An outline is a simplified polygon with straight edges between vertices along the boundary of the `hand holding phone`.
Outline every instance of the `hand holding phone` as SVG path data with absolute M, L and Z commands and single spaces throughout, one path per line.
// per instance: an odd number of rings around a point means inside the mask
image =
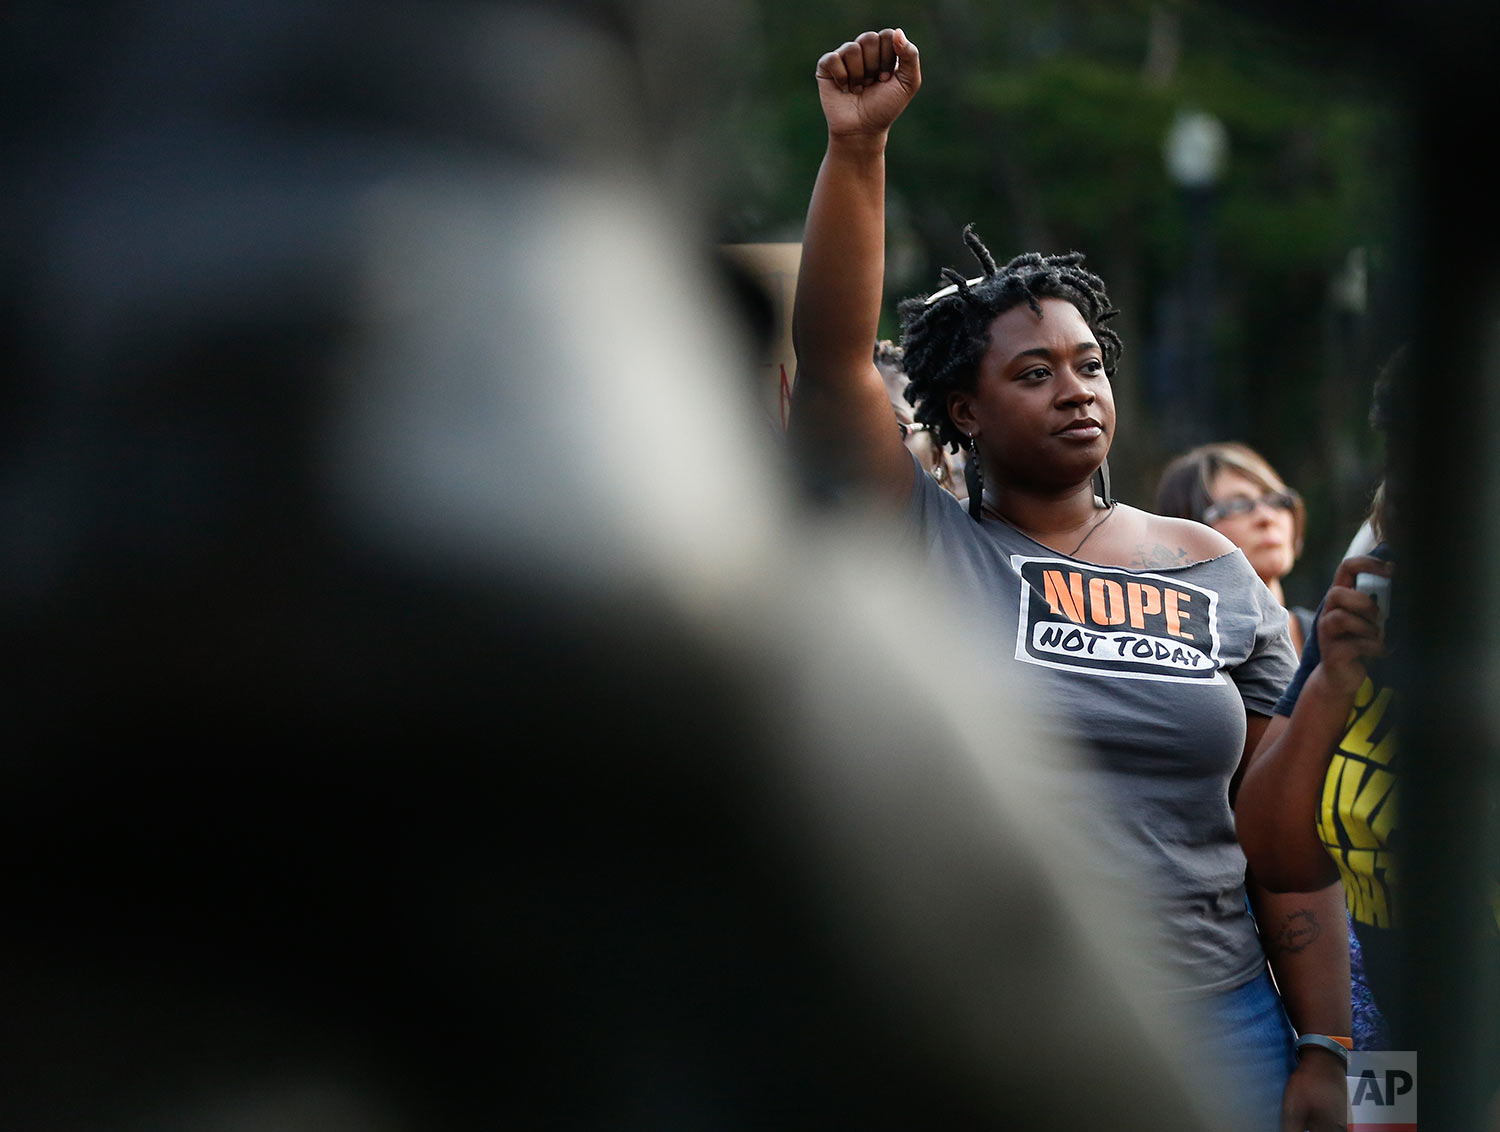
M 1369 572 L 1361 572 L 1356 575 L 1354 588 L 1359 592 L 1370 595 L 1376 601 L 1377 611 L 1376 622 L 1383 636 L 1389 613 L 1391 579 L 1387 576 Z

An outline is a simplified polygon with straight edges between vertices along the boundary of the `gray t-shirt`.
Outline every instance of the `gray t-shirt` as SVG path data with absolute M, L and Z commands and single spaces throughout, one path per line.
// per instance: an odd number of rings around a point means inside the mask
M 978 635 L 1031 686 L 1045 726 L 1092 757 L 1091 806 L 1104 802 L 1114 813 L 1069 813 L 1104 875 L 1137 883 L 1154 896 L 1159 967 L 1175 995 L 1196 997 L 1238 987 L 1263 970 L 1265 959 L 1245 900 L 1245 859 L 1237 841 L 1226 790 L 1244 749 L 1247 711 L 1268 716 L 1296 668 L 1285 613 L 1238 550 L 1194 565 L 1150 570 L 1098 566 L 1049 549 L 1000 521 L 973 522 L 962 505 L 918 469 L 909 506 L 909 520 L 929 559 L 943 567 Z M 1142 940 L 1120 939 L 1122 949 L 1147 946 Z

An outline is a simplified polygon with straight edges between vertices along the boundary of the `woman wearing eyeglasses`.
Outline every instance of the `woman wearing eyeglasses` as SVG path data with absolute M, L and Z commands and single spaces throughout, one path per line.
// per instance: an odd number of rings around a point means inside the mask
M 1194 448 L 1171 461 L 1163 472 L 1157 488 L 1156 509 L 1159 514 L 1195 520 L 1216 529 L 1242 550 L 1252 567 L 1279 603 L 1286 605 L 1281 581 L 1291 570 L 1304 544 L 1306 513 L 1301 497 L 1286 485 L 1264 458 L 1243 443 L 1213 443 Z M 1289 626 L 1294 647 L 1300 656 L 1312 624 L 1313 611 L 1293 606 Z

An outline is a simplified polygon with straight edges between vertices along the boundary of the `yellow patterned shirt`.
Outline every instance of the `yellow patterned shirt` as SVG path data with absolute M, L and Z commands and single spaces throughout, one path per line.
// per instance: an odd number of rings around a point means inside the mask
M 1391 843 L 1398 824 L 1398 783 L 1392 764 L 1396 753 L 1396 736 L 1391 726 L 1392 689 L 1367 677 L 1358 692 L 1343 735 L 1328 767 L 1318 812 L 1318 831 L 1323 843 L 1339 868 L 1352 918 L 1360 923 L 1382 928 L 1397 927 L 1400 921 L 1396 879 Z
M 1386 929 L 1402 926 L 1396 844 L 1399 827 L 1399 772 L 1396 764 L 1398 744 L 1393 725 L 1394 690 L 1385 680 L 1383 666 L 1377 662 L 1358 690 L 1343 733 L 1326 772 L 1317 815 L 1317 829 L 1323 845 L 1338 867 L 1351 918 L 1360 925 Z M 1308 639 L 1299 672 L 1276 708 L 1277 714 L 1290 715 L 1306 676 L 1319 660 L 1316 636 Z M 1489 905 L 1496 927 L 1500 931 L 1500 882 L 1490 881 Z

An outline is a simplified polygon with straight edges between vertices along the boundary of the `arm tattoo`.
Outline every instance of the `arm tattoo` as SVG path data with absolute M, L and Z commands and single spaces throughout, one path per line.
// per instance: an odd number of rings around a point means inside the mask
M 1272 951 L 1283 954 L 1298 954 L 1320 937 L 1321 929 L 1316 913 L 1311 909 L 1300 909 L 1285 916 L 1280 926 L 1268 940 Z
M 1169 547 L 1159 543 L 1153 546 L 1137 544 L 1135 559 L 1129 565 L 1135 568 L 1158 568 L 1179 566 L 1189 564 L 1192 560 L 1184 547 Z

